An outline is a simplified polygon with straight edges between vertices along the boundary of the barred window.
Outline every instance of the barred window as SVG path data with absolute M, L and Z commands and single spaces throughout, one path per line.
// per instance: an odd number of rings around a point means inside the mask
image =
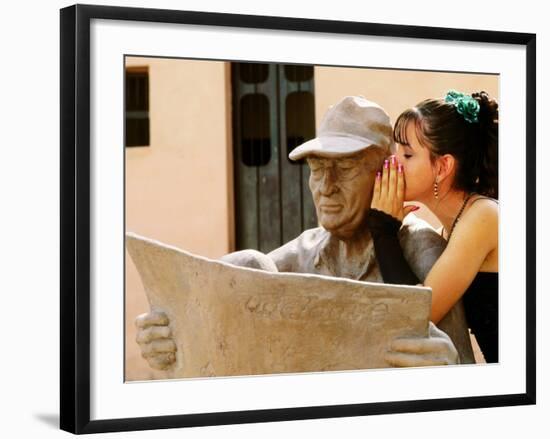
M 125 144 L 128 147 L 141 146 L 149 146 L 150 142 L 149 96 L 149 75 L 147 67 L 133 68 L 126 68 L 125 89 L 126 89 L 125 100 Z

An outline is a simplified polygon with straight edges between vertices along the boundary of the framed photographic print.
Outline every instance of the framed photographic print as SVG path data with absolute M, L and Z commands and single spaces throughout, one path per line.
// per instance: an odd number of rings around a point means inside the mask
M 61 428 L 73 434 L 535 404 L 535 34 L 165 10 L 76 5 L 61 10 Z M 464 286 L 437 284 L 433 275 L 456 248 L 469 249 L 448 279 L 466 279 Z M 390 238 L 379 239 L 373 212 L 382 210 L 400 224 Z M 478 211 L 497 218 L 479 231 L 470 221 Z M 394 191 L 399 202 L 397 214 L 383 210 Z M 454 242 L 476 238 L 475 246 L 448 245 Z M 383 256 L 390 246 L 393 250 L 386 265 Z M 441 290 L 456 298 L 442 301 Z

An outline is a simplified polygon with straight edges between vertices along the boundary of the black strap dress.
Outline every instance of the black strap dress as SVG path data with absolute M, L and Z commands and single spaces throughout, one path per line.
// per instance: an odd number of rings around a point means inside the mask
M 474 334 L 487 363 L 494 363 L 498 362 L 498 273 L 490 272 L 479 272 L 474 279 L 469 287 L 463 295 L 463 302 L 467 321 L 472 333 Z

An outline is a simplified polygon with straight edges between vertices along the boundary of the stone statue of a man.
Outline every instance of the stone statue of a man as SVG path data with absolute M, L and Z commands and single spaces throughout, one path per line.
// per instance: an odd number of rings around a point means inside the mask
M 245 250 L 225 255 L 222 260 L 233 264 L 272 271 L 320 274 L 372 282 L 383 282 L 374 251 L 373 242 L 364 220 L 370 206 L 376 171 L 380 169 L 384 159 L 395 150 L 389 116 L 380 106 L 361 97 L 349 96 L 328 109 L 318 131 L 318 136 L 294 149 L 289 156 L 292 160 L 306 159 L 311 171 L 309 182 L 320 226 L 303 232 L 300 236 L 266 255 L 254 250 Z M 431 323 L 429 338 L 397 340 L 385 359 L 394 366 L 419 366 L 458 363 L 458 353 L 450 338 Z M 408 214 L 400 231 L 400 240 L 409 263 L 420 279 L 424 279 L 445 245 L 440 236 L 423 221 Z M 174 363 L 176 346 L 170 336 L 169 321 L 164 313 L 153 312 L 141 315 L 135 320 L 138 327 L 137 339 L 143 354 L 152 368 L 167 369 Z

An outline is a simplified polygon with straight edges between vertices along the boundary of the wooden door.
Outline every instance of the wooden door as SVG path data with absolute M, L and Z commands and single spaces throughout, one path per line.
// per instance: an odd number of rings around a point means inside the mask
M 303 230 L 317 226 L 315 210 L 308 186 L 309 170 L 306 161 L 292 162 L 287 157 L 293 148 L 315 136 L 314 89 L 313 66 L 249 63 L 232 63 L 234 155 L 236 219 L 236 250 L 251 248 L 267 253 L 299 235 Z

